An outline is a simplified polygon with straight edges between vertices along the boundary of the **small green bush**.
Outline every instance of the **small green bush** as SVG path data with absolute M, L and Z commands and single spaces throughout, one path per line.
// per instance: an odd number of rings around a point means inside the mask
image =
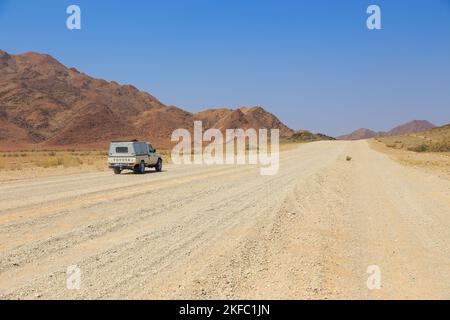
M 420 144 L 420 145 L 413 147 L 408 148 L 409 151 L 418 152 L 425 152 L 429 151 L 430 148 L 431 147 L 425 144 Z

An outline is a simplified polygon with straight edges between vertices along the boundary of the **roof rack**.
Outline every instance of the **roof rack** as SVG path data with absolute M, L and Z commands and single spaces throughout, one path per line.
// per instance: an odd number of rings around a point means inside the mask
M 132 140 L 125 140 L 115 141 L 111 141 L 111 143 L 115 143 L 126 142 L 140 142 L 136 139 Z

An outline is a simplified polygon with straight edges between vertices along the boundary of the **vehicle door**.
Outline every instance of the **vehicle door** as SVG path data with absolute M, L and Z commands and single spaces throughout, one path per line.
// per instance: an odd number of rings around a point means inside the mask
M 153 147 L 153 146 L 149 144 L 148 146 L 149 150 L 149 157 L 150 162 L 152 165 L 156 164 L 158 160 L 158 156 L 156 155 L 156 151 Z

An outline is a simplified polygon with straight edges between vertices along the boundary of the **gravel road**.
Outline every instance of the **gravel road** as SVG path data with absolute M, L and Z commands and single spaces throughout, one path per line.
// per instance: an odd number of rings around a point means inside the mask
M 279 173 L 274 176 L 260 176 L 258 166 L 167 166 L 164 172 L 141 175 L 125 174 L 118 176 L 104 172 L 43 178 L 0 183 L 0 299 L 166 299 L 179 298 L 208 299 L 212 298 L 237 299 L 335 299 L 450 298 L 450 184 L 447 178 L 396 163 L 387 156 L 371 149 L 365 141 L 352 142 L 313 142 L 282 153 Z M 81 281 L 79 290 L 67 290 L 67 268 L 73 265 L 80 267 Z M 381 290 L 369 290 L 367 267 L 377 265 L 381 273 Z

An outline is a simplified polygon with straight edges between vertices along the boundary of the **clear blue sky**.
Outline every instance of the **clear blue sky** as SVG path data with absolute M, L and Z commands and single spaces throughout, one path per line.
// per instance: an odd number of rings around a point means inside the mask
M 154 95 L 163 102 L 192 111 L 213 107 L 232 107 L 262 105 L 294 129 L 304 128 L 335 135 L 346 133 L 361 126 L 380 131 L 413 119 L 427 119 L 439 125 L 450 122 L 450 0 L 327 0 L 141 0 L 115 1 L 67 0 L 0 0 L 0 48 L 11 53 L 34 51 L 50 54 L 65 64 L 95 77 L 131 84 Z M 369 31 L 366 27 L 366 10 L 369 4 L 378 4 L 382 10 L 382 31 Z M 71 4 L 80 5 L 82 12 L 82 31 L 66 30 L 66 7 Z

